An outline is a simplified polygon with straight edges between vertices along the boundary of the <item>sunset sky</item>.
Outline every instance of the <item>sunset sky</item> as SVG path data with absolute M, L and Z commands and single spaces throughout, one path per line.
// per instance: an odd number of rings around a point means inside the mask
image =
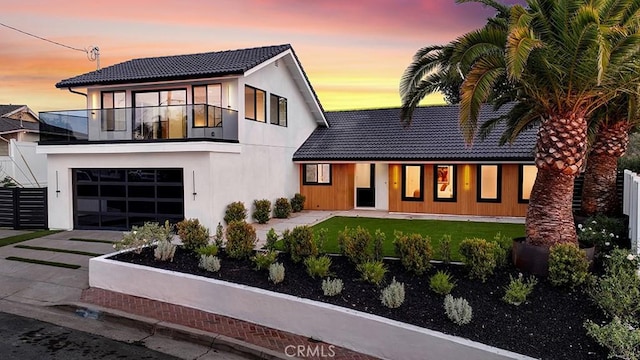
M 1 0 L 0 23 L 76 48 L 99 46 L 101 67 L 106 67 L 132 58 L 195 53 L 290 43 L 296 52 L 325 110 L 374 108 L 399 106 L 398 84 L 400 77 L 416 50 L 424 46 L 446 43 L 467 31 L 481 26 L 494 12 L 475 3 L 457 4 L 452 0 L 199 0 L 110 1 L 34 0 L 13 1 Z M 35 111 L 78 109 L 86 107 L 83 97 L 55 88 L 54 84 L 63 79 L 95 70 L 97 63 L 89 61 L 84 53 L 49 43 L 0 26 L 0 104 L 25 104 Z M 425 103 L 444 103 L 442 96 L 433 95 Z

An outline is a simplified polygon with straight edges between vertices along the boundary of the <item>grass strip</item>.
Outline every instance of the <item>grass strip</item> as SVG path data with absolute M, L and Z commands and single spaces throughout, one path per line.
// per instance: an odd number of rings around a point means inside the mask
M 65 268 L 73 269 L 77 269 L 81 267 L 80 265 L 71 264 L 56 262 L 48 261 L 33 259 L 18 257 L 12 256 L 8 256 L 10 257 L 6 257 L 6 260 L 22 262 L 36 264 L 51 266 Z
M 42 247 L 38 246 L 22 245 L 16 245 L 13 247 L 18 248 L 31 250 L 46 251 L 71 254 L 91 256 L 100 256 L 104 254 L 75 250 L 62 249 L 56 248 Z
M 63 231 L 64 230 L 39 230 L 32 232 L 21 234 L 0 239 L 0 247 L 29 240 L 42 237 L 53 234 Z
M 115 243 L 113 241 L 105 240 L 94 239 L 82 238 L 70 238 L 69 241 L 85 242 L 94 243 L 100 243 L 111 244 Z

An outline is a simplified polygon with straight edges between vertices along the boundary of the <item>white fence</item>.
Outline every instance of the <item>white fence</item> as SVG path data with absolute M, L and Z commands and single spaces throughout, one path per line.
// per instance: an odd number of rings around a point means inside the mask
M 631 247 L 634 253 L 640 254 L 640 177 L 638 174 L 634 173 L 629 170 L 625 170 L 624 173 L 623 207 L 623 213 L 629 216 L 629 237 L 631 241 Z
M 10 177 L 22 187 L 43 187 L 47 186 L 47 168 L 46 155 L 40 154 L 36 154 L 36 150 L 37 144 L 32 142 L 18 142 L 12 139 L 10 142 L 8 156 L 0 156 L 0 181 L 6 176 Z

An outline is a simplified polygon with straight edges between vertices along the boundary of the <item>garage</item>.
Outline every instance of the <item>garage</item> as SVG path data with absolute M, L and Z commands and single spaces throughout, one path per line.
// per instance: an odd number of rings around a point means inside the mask
M 148 221 L 163 223 L 167 220 L 174 224 L 184 218 L 184 186 L 182 169 L 73 169 L 74 199 L 74 229 L 94 229 L 127 230 L 134 225 L 141 225 Z

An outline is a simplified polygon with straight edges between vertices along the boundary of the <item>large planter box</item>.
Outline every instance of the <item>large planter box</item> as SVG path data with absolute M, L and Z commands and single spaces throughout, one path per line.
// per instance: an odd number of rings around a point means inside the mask
M 309 337 L 359 352 L 386 359 L 426 360 L 433 359 L 443 360 L 472 359 L 533 359 L 526 356 L 488 346 L 480 343 L 407 324 L 377 316 L 343 308 L 333 305 L 218 280 L 111 260 L 104 256 L 90 259 L 89 272 L 89 285 L 94 287 L 198 309 Z

